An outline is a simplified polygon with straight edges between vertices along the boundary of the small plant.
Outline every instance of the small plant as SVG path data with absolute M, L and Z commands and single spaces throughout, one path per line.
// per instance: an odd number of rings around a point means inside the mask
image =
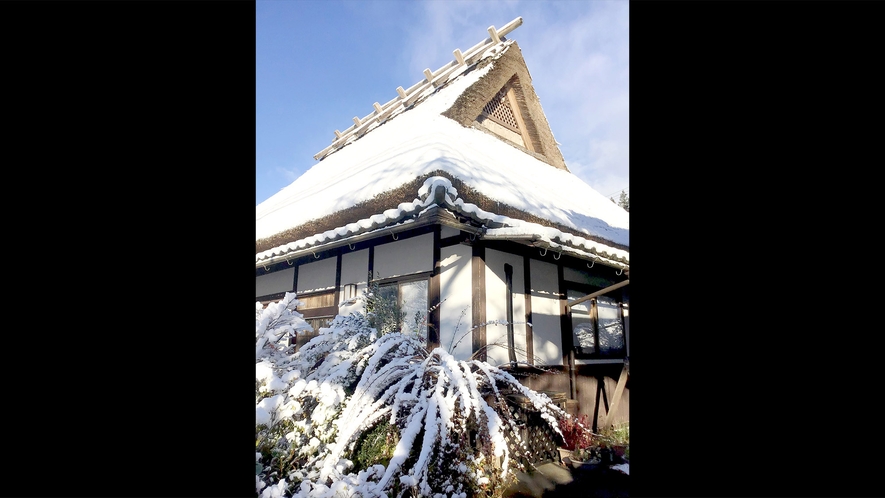
M 601 460 L 601 448 L 594 446 L 589 446 L 591 447 L 580 448 L 573 451 L 571 459 L 575 461 L 593 463 L 599 463 Z
M 629 424 L 625 424 L 618 427 L 610 427 L 603 430 L 599 436 L 600 441 L 602 446 L 610 448 L 620 455 L 622 453 L 623 458 L 629 460 L 629 444 L 630 440 L 629 435 Z
M 601 435 L 603 439 L 611 445 L 622 445 L 624 446 L 629 445 L 629 423 L 618 427 L 608 428 L 602 431 Z
M 574 450 L 589 447 L 592 443 L 593 435 L 589 428 L 588 415 L 583 415 L 579 417 L 569 416 L 558 419 L 559 427 L 563 436 L 564 448 L 574 451 Z

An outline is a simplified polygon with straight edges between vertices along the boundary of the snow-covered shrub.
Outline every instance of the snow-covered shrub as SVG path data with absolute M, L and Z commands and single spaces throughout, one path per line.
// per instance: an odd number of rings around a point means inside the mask
M 282 493 L 292 497 L 407 496 L 448 497 L 499 496 L 512 477 L 518 454 L 527 450 L 524 443 L 510 444 L 520 429 L 508 410 L 504 393 L 516 393 L 526 397 L 547 424 L 558 433 L 558 419 L 566 415 L 548 397 L 525 388 L 508 373 L 482 361 L 459 361 L 440 347 L 429 352 L 418 338 L 396 332 L 380 334 L 362 312 L 338 317 L 295 354 L 261 345 L 271 329 L 260 332 L 263 315 L 259 313 L 256 335 L 256 407 L 257 493 L 266 498 Z M 274 331 L 286 326 L 298 330 L 294 295 L 286 294 L 284 312 L 278 307 L 266 312 L 276 317 Z

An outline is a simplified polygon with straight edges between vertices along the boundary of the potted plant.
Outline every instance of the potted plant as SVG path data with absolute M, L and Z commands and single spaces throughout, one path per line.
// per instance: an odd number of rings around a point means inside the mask
M 589 447 L 584 447 L 573 450 L 569 459 L 573 467 L 577 468 L 585 464 L 595 464 L 600 462 L 600 459 L 598 455 L 598 448 L 591 446 Z
M 592 434 L 589 428 L 588 415 L 583 415 L 579 417 L 569 416 L 559 419 L 559 427 L 563 437 L 563 446 L 558 448 L 560 455 L 560 460 L 563 465 L 568 465 L 572 458 L 572 451 L 579 450 L 590 447 L 592 443 Z M 570 460 L 567 463 L 566 459 Z
M 609 448 L 613 456 L 619 457 L 623 459 L 629 459 L 629 425 L 627 424 L 617 427 L 611 427 L 603 431 L 599 438 Z

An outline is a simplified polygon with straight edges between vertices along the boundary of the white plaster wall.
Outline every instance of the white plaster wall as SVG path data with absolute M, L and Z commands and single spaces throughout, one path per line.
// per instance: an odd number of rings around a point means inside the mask
M 374 272 L 378 278 L 384 278 L 409 275 L 420 272 L 433 270 L 433 234 L 429 233 L 407 239 L 392 242 L 376 246 L 374 250 Z
M 288 268 L 283 270 L 256 277 L 256 297 L 258 297 L 281 292 L 292 291 L 294 280 L 294 268 Z
M 300 265 L 298 268 L 297 293 L 299 294 L 334 289 L 335 284 L 337 257 L 330 257 L 325 259 Z
M 440 283 L 441 304 L 440 309 L 440 345 L 459 360 L 468 360 L 472 353 L 472 335 L 470 331 L 472 312 L 471 308 L 472 294 L 472 278 L 471 263 L 472 251 L 470 246 L 458 245 L 441 248 Z
M 348 284 L 356 284 L 356 297 L 361 298 L 367 286 L 368 268 L 368 260 L 369 252 L 367 248 L 356 252 L 346 252 L 342 254 L 341 279 L 341 286 L 339 298 L 339 303 L 344 303 L 344 287 Z M 356 311 L 363 311 L 363 302 L 358 299 L 353 305 L 339 306 L 339 314 L 344 315 L 348 315 Z
M 441 228 L 441 238 L 446 238 L 456 236 L 460 234 L 460 230 L 459 229 L 443 225 Z
M 557 268 L 554 264 L 532 259 L 530 263 L 531 293 L 534 359 L 536 365 L 562 365 L 562 347 Z
M 507 348 L 506 282 L 504 268 L 506 263 L 513 267 L 512 283 L 513 297 L 512 301 L 514 328 L 514 343 L 517 361 L 527 361 L 526 352 L 524 279 L 523 262 L 523 257 L 487 248 L 485 257 L 486 265 L 485 281 L 486 295 L 486 320 L 490 322 L 496 320 L 502 324 L 490 324 L 486 326 L 486 340 L 489 347 L 487 353 L 487 361 L 492 364 L 497 365 L 509 363 L 509 354 Z

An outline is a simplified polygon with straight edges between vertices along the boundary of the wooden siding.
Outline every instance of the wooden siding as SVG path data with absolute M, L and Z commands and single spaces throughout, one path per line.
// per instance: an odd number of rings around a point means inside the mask
M 615 392 L 623 364 L 619 363 L 604 365 L 580 365 L 576 366 L 575 384 L 577 395 L 575 400 L 567 404 L 567 410 L 574 415 L 587 415 L 598 431 L 614 400 L 613 396 Z M 564 393 L 567 397 L 570 385 L 569 377 L 565 369 L 551 369 L 546 373 L 529 373 L 525 368 L 519 368 L 515 376 L 523 385 L 539 392 Z M 629 422 L 629 380 L 627 380 L 621 399 L 611 423 L 616 426 Z

